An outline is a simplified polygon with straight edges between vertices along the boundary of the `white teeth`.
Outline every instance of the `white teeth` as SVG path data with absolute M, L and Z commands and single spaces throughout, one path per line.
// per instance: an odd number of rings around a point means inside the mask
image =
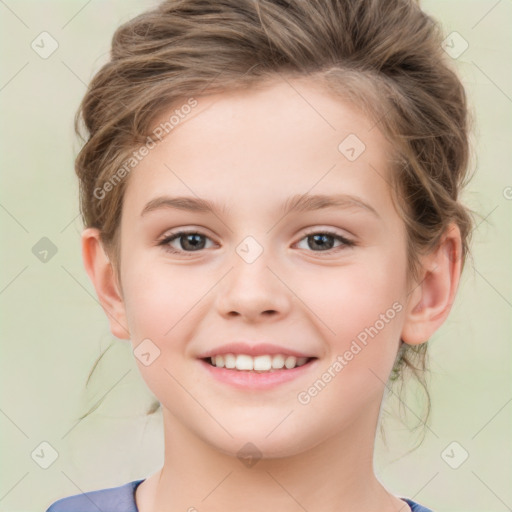
M 272 368 L 276 369 L 280 369 L 284 367 L 285 359 L 286 358 L 282 355 L 274 355 L 272 359 Z
M 224 357 L 224 363 L 226 368 L 229 369 L 234 369 L 235 367 L 236 359 L 234 355 L 232 354 L 225 354 Z M 212 361 L 214 365 L 215 365 L 215 362 Z
M 297 361 L 296 357 L 292 356 L 288 356 L 285 360 L 285 367 L 289 369 L 295 367 Z
M 236 369 L 239 370 L 253 370 L 254 363 L 253 358 L 247 355 L 238 355 L 236 358 Z
M 213 364 L 218 367 L 224 367 L 225 363 L 224 361 L 224 357 L 221 355 L 217 355 L 219 356 L 215 356 L 212 359 Z M 213 360 L 213 359 L 215 359 L 214 363 Z
M 307 362 L 309 358 L 303 357 L 288 356 L 280 354 L 274 355 L 264 355 L 253 357 L 243 354 L 225 354 L 211 357 L 212 365 L 221 368 L 234 369 L 248 371 L 262 371 L 260 372 L 275 370 L 284 368 L 291 369 L 297 366 L 302 366 Z
M 253 364 L 254 370 L 264 371 L 265 370 L 270 370 L 272 367 L 272 360 L 270 356 L 266 356 L 265 355 L 261 356 L 258 356 L 254 357 Z

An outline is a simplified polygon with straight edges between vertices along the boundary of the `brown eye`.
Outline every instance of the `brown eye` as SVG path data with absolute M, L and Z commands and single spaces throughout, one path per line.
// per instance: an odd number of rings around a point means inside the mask
M 328 231 L 320 231 L 307 234 L 302 240 L 307 240 L 307 249 L 311 250 L 314 252 L 336 252 L 343 249 L 345 247 L 350 247 L 356 245 L 352 241 L 334 232 Z M 333 247 L 335 241 L 341 242 L 339 246 Z
M 164 249 L 172 253 L 183 253 L 198 252 L 205 248 L 205 243 L 204 239 L 209 239 L 207 236 L 195 231 L 179 231 L 168 236 L 161 241 L 158 245 L 164 246 Z M 171 246 L 171 243 L 177 241 L 178 248 Z

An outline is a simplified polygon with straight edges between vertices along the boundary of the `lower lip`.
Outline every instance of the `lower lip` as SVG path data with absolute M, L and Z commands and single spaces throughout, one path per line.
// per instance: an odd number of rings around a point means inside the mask
M 290 369 L 282 369 L 259 373 L 251 371 L 221 368 L 212 365 L 203 360 L 198 360 L 203 366 L 215 379 L 240 389 L 248 390 L 249 389 L 269 389 L 302 376 L 306 374 L 312 367 L 316 366 L 318 359 L 311 359 L 307 364 Z

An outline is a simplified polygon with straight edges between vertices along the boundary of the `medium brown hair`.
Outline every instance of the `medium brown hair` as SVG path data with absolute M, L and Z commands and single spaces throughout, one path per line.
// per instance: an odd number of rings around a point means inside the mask
M 121 290 L 119 229 L 124 195 L 130 176 L 120 180 L 100 199 L 93 193 L 110 182 L 133 153 L 151 134 L 156 118 L 173 106 L 200 95 L 258 87 L 272 80 L 302 78 L 314 80 L 328 91 L 353 102 L 374 120 L 375 125 L 393 144 L 395 151 L 391 185 L 397 207 L 407 227 L 409 274 L 417 274 L 419 256 L 435 248 L 449 223 L 455 222 L 461 231 L 463 264 L 466 257 L 472 222 L 469 212 L 459 201 L 459 192 L 467 180 L 469 124 L 465 91 L 442 48 L 442 30 L 436 21 L 421 10 L 418 2 L 410 0 L 169 0 L 121 25 L 113 36 L 110 60 L 95 75 L 76 115 L 75 128 L 80 135 L 80 120 L 86 127 L 85 143 L 76 160 L 76 171 L 80 184 L 80 207 L 84 225 L 100 229 L 102 242 L 112 262 Z M 430 412 L 430 400 L 425 378 L 427 343 L 412 346 L 402 343 L 389 381 L 395 381 L 409 369 L 426 391 L 428 407 L 425 422 Z

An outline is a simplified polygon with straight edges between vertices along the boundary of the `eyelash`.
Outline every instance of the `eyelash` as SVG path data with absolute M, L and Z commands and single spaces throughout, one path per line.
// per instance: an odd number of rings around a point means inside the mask
M 170 247 L 169 243 L 181 237 L 181 236 L 193 234 L 209 238 L 209 237 L 200 232 L 193 230 L 184 230 L 169 234 L 157 244 L 160 246 L 164 246 L 164 250 L 172 254 L 186 254 L 191 256 L 197 252 L 201 252 L 201 250 L 195 251 L 190 251 L 176 250 Z M 326 229 L 327 230 L 316 231 L 312 231 L 305 234 L 299 241 L 314 235 L 326 235 L 331 236 L 342 243 L 342 245 L 336 248 L 323 251 L 311 251 L 309 252 L 325 253 L 329 254 L 336 253 L 346 247 L 352 247 L 356 245 L 356 243 L 344 237 L 333 231 Z

